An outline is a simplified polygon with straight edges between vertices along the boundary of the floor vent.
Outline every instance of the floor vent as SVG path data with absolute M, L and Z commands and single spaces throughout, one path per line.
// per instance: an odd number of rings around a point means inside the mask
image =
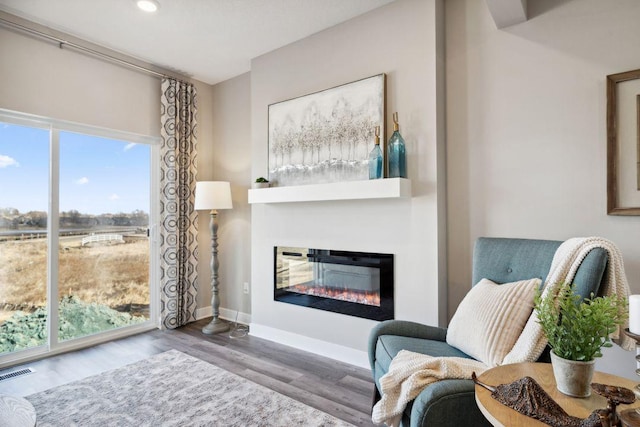
M 8 380 L 14 378 L 25 375 L 35 372 L 35 370 L 31 368 L 24 368 L 26 369 L 22 369 L 4 374 L 0 374 L 0 381 Z

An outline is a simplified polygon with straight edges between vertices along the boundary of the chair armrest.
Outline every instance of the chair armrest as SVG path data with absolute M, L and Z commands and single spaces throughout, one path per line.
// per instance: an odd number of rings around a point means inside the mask
M 453 426 L 480 427 L 491 426 L 479 409 L 475 400 L 475 387 L 473 381 L 460 379 L 449 379 L 432 383 L 421 392 L 415 399 L 412 405 L 410 419 L 410 427 L 439 426 Z
M 380 323 L 371 330 L 368 343 L 368 354 L 372 372 L 374 372 L 375 352 L 376 344 L 379 336 L 384 335 L 391 335 L 411 337 L 440 341 L 446 341 L 447 328 L 429 326 L 415 322 L 398 320 L 388 320 Z

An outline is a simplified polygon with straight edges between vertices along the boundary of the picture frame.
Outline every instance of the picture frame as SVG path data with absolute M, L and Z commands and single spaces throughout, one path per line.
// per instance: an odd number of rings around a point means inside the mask
M 295 98 L 268 105 L 268 159 L 269 180 L 272 186 L 292 186 L 369 179 L 368 164 L 368 156 L 374 145 L 374 132 L 376 126 L 380 126 L 381 140 L 385 141 L 385 107 L 386 75 L 383 73 Z M 384 165 L 384 145 L 381 141 Z
M 633 70 L 607 76 L 607 215 L 640 216 L 640 70 Z

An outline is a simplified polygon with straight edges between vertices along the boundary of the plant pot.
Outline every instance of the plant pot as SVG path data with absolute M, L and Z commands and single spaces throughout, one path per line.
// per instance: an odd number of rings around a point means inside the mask
M 551 354 L 551 360 L 554 376 L 556 381 L 557 389 L 564 394 L 574 397 L 588 397 L 591 393 L 591 384 L 595 368 L 595 360 L 586 362 L 580 361 L 575 361 L 562 358 L 556 355 L 552 349 Z
M 268 188 L 269 186 L 269 182 L 254 182 L 253 184 L 253 188 L 255 189 L 264 188 Z

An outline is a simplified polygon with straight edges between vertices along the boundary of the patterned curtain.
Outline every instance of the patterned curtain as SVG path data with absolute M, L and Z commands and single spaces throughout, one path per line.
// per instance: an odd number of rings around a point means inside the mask
M 197 286 L 196 279 L 197 251 L 197 219 L 194 207 L 194 195 L 196 179 L 196 171 L 197 121 L 196 90 L 193 85 L 165 77 L 162 81 L 161 112 L 161 134 L 162 140 L 160 166 L 161 191 L 160 200 L 161 206 L 159 231 L 160 237 L 161 272 L 160 278 L 161 290 L 161 327 L 173 329 L 195 320 Z

